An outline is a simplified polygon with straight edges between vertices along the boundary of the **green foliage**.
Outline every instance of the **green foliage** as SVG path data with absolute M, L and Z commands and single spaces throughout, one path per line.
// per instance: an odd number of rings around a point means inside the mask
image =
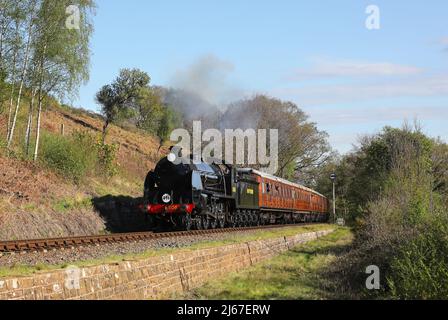
M 147 73 L 138 69 L 121 69 L 119 75 L 112 84 L 106 85 L 102 87 L 96 96 L 96 100 L 101 106 L 101 110 L 105 118 L 105 124 L 103 130 L 103 143 L 107 133 L 107 129 L 110 124 L 116 121 L 121 117 L 122 118 L 130 114 L 131 109 L 135 109 L 141 90 L 149 85 L 151 79 Z
M 156 136 L 160 139 L 160 146 L 168 138 L 171 130 L 176 127 L 180 126 L 182 122 L 182 116 L 171 108 L 162 102 L 162 98 L 157 88 L 153 87 L 149 85 L 151 79 L 146 72 L 136 69 L 122 69 L 116 80 L 111 84 L 103 86 L 97 94 L 96 99 L 101 106 L 105 121 L 103 129 L 103 143 L 107 132 L 108 126 L 112 123 L 118 124 L 129 127 L 136 127 Z
M 41 160 L 45 165 L 54 170 L 63 176 L 77 183 L 81 182 L 84 177 L 88 175 L 100 175 L 113 176 L 117 172 L 115 159 L 116 155 L 116 147 L 113 145 L 105 145 L 101 143 L 93 136 L 86 132 L 76 132 L 67 137 L 45 133 L 42 138 Z
M 53 209 L 58 212 L 64 212 L 71 211 L 75 209 L 88 209 L 92 207 L 92 199 L 88 198 L 81 199 L 77 199 L 72 197 L 66 199 L 60 200 L 53 204 Z
M 317 179 L 317 189 L 327 196 L 331 196 L 332 186 L 329 176 L 332 172 L 337 174 L 336 187 L 339 204 L 338 208 L 342 209 L 341 204 L 349 214 L 352 221 L 361 218 L 366 214 L 368 204 L 382 197 L 386 188 L 393 188 L 392 183 L 405 184 L 409 191 L 417 184 L 422 184 L 420 180 L 423 174 L 428 173 L 432 170 L 432 158 L 435 145 L 434 141 L 427 137 L 418 130 L 413 130 L 407 127 L 400 129 L 386 127 L 378 134 L 372 137 L 367 137 L 362 139 L 359 147 L 349 154 L 341 158 L 335 158 L 333 162 L 326 165 Z M 424 183 L 431 183 L 427 179 Z
M 340 287 L 348 286 L 347 290 L 351 290 L 370 297 L 406 299 L 420 298 L 425 299 L 446 298 L 448 293 L 448 244 L 448 211 L 444 189 L 439 187 L 444 185 L 444 165 L 448 160 L 448 154 L 440 151 L 446 149 L 440 141 L 430 139 L 422 134 L 420 130 L 405 127 L 401 129 L 385 128 L 379 135 L 363 140 L 360 148 L 342 159 L 330 170 L 336 170 L 341 178 L 338 193 L 339 197 L 347 200 L 356 220 L 356 240 L 354 248 L 345 258 L 338 273 L 346 276 L 340 281 Z M 383 283 L 383 290 L 376 292 L 365 292 L 365 267 L 372 264 L 377 265 L 387 283 Z
M 135 121 L 137 127 L 146 131 L 152 134 L 156 135 L 160 124 L 160 122 L 163 117 L 165 112 L 165 108 L 158 93 L 151 87 L 146 87 L 141 89 L 139 95 L 133 117 L 134 117 Z
M 86 176 L 87 171 L 93 167 L 91 162 L 92 156 L 83 145 L 78 142 L 80 141 L 73 137 L 68 138 L 45 133 L 42 137 L 41 160 L 44 164 L 53 169 L 65 177 L 79 183 L 85 174 Z
M 426 224 L 421 233 L 416 238 L 400 247 L 397 257 L 392 260 L 391 267 L 391 271 L 388 278 L 388 284 L 390 288 L 392 297 L 399 299 L 446 299 L 448 296 L 448 225 L 446 220 L 438 218 Z
M 90 47 L 89 43 L 93 30 L 91 18 L 95 4 L 94 0 L 1 0 L 0 18 L 2 29 L 0 52 L 0 99 L 14 101 L 13 108 L 13 119 L 9 135 L 8 148 L 13 149 L 18 147 L 17 141 L 24 141 L 16 135 L 27 130 L 20 130 L 24 122 L 20 115 L 23 105 L 22 100 L 32 92 L 36 92 L 36 107 L 29 109 L 29 115 L 37 111 L 38 115 L 42 116 L 42 110 L 48 107 L 48 103 L 57 104 L 53 97 L 63 98 L 76 96 L 79 86 L 87 81 L 89 76 Z M 78 10 L 79 24 L 71 28 L 65 26 L 68 17 L 66 9 L 70 6 L 75 6 Z M 36 140 L 34 144 L 36 156 L 39 150 L 40 128 L 37 128 Z M 11 150 L 13 155 L 21 151 Z M 28 154 L 29 144 L 26 148 Z M 55 140 L 53 146 L 57 145 Z
M 79 0 L 41 0 L 38 5 L 35 29 L 35 33 L 32 44 L 33 52 L 32 63 L 35 64 L 33 69 L 42 71 L 42 74 L 30 74 L 31 80 L 35 84 L 41 87 L 47 94 L 52 93 L 62 97 L 68 94 L 76 94 L 80 84 L 85 83 L 89 77 L 90 48 L 89 45 L 90 38 L 93 33 L 93 25 L 91 18 L 95 5 L 95 1 Z M 71 5 L 76 5 L 79 10 L 80 17 L 78 30 L 62 27 L 61 24 L 67 20 L 66 8 Z
M 168 139 L 172 130 L 176 128 L 180 123 L 180 115 L 170 108 L 165 108 L 162 113 L 161 119 L 160 119 L 156 133 L 157 136 L 160 140 L 160 145 L 162 145 L 164 141 Z
M 97 150 L 97 154 L 99 167 L 103 175 L 110 177 L 115 176 L 118 172 L 118 166 L 116 162 L 116 157 L 118 149 L 116 145 L 111 145 L 105 144 L 101 142 L 97 142 L 96 146 Z

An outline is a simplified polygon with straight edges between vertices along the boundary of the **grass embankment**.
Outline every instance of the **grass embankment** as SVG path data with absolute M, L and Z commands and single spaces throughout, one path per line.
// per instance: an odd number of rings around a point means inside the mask
M 323 272 L 336 258 L 339 252 L 349 246 L 353 238 L 351 231 L 346 228 L 338 228 L 335 232 L 318 240 L 298 246 L 292 250 L 268 261 L 250 268 L 242 272 L 232 274 L 223 280 L 215 280 L 191 292 L 186 299 L 242 300 L 275 299 L 287 300 L 341 298 L 343 297 L 335 297 L 324 289 L 329 280 L 324 276 Z
M 158 151 L 159 141 L 146 131 L 130 127 L 111 125 L 105 145 L 101 143 L 101 134 L 103 123 L 102 117 L 86 111 L 60 106 L 56 101 L 51 101 L 42 116 L 40 147 L 37 161 L 32 161 L 36 131 L 33 127 L 30 149 L 26 152 L 24 137 L 28 116 L 29 97 L 25 94 L 18 116 L 16 129 L 10 150 L 6 148 L 6 135 L 7 113 L 0 113 L 0 240 L 9 240 L 77 235 L 81 236 L 106 232 L 113 232 L 103 217 L 109 214 L 101 211 L 103 207 L 112 207 L 116 201 L 123 202 L 136 200 L 143 195 L 143 185 L 147 173 L 168 150 L 164 147 Z M 64 126 L 63 135 L 60 129 Z
M 226 238 L 222 240 L 215 240 L 201 241 L 187 247 L 175 248 L 152 249 L 139 254 L 115 255 L 109 255 L 93 260 L 73 262 L 55 265 L 40 264 L 36 266 L 26 266 L 20 265 L 12 267 L 0 267 L 0 277 L 21 276 L 31 275 L 35 273 L 61 269 L 71 266 L 85 267 L 116 263 L 126 261 L 144 259 L 154 256 L 177 253 L 182 252 L 213 247 L 222 246 L 259 240 L 289 236 L 324 230 L 328 230 L 335 227 L 325 224 L 317 224 L 319 225 L 295 226 L 281 228 L 261 230 L 245 234 L 237 234 L 231 237 Z

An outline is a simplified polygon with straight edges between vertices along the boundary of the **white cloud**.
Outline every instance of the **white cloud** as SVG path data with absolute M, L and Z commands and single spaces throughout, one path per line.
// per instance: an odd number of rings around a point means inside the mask
M 338 60 L 314 59 L 312 67 L 296 70 L 294 73 L 289 79 L 298 81 L 302 80 L 327 78 L 346 77 L 357 77 L 380 76 L 394 76 L 413 75 L 421 73 L 423 70 L 417 67 L 390 63 L 388 62 L 368 62 L 348 60 Z
M 386 125 L 397 127 L 401 126 L 406 121 L 413 124 L 414 119 L 421 123 L 425 132 L 434 137 L 438 136 L 448 142 L 448 132 L 443 120 L 448 118 L 448 106 L 438 105 L 405 106 L 401 105 L 387 105 L 385 106 L 365 106 L 354 108 L 333 108 L 326 106 L 310 108 L 305 108 L 305 111 L 310 115 L 312 120 L 318 123 L 320 128 L 327 131 L 330 135 L 329 141 L 339 152 L 344 153 L 352 149 L 352 145 L 356 145 L 359 137 L 368 134 L 372 134 L 378 132 Z
M 414 106 L 410 107 L 406 106 L 386 106 L 384 107 L 371 107 L 349 108 L 342 108 L 332 109 L 327 107 L 315 108 L 306 111 L 311 115 L 313 120 L 323 125 L 329 125 L 337 123 L 342 123 L 345 125 L 355 124 L 355 125 L 378 122 L 379 123 L 388 123 L 392 121 L 396 121 L 401 122 L 405 120 L 413 121 L 411 120 L 416 119 L 423 121 L 442 119 L 448 119 L 448 106 Z
M 448 96 L 448 76 L 444 75 L 432 75 L 434 76 L 416 77 L 404 80 L 402 80 L 376 82 L 345 84 L 313 85 L 295 87 L 297 88 L 283 88 L 274 90 L 272 94 L 277 95 L 296 100 L 302 105 L 309 106 L 364 101 L 369 101 L 377 99 L 401 97 L 442 96 Z

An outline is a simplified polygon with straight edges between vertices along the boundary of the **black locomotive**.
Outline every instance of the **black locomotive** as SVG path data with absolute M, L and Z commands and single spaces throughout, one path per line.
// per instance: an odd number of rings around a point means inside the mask
M 307 188 L 276 177 L 272 176 L 250 169 L 243 169 L 217 162 L 210 164 L 191 160 L 187 163 L 175 164 L 164 157 L 146 177 L 144 190 L 144 212 L 153 218 L 153 224 L 181 230 L 252 226 L 263 224 L 288 223 L 320 221 L 325 221 L 328 217 L 327 201 L 325 197 Z M 303 192 L 303 197 L 299 197 L 299 192 Z

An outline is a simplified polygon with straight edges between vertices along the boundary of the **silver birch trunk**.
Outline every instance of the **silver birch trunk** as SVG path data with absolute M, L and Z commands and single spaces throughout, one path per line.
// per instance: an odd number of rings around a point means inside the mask
M 31 18 L 30 24 L 28 30 L 28 37 L 25 52 L 24 62 L 23 64 L 22 73 L 17 100 L 13 121 L 11 126 L 7 147 L 9 150 L 13 139 L 15 127 L 16 125 L 18 113 L 20 105 L 21 97 L 24 83 L 27 72 L 28 63 L 31 41 L 32 35 L 31 33 L 33 24 L 33 20 Z
M 37 90 L 33 88 L 32 92 L 32 96 L 30 104 L 28 119 L 26 132 L 25 139 L 26 156 L 29 156 L 30 143 L 31 139 L 32 126 L 34 109 L 35 98 Z
M 11 89 L 9 105 L 8 119 L 7 126 L 7 140 L 9 140 L 10 131 L 11 127 L 11 121 L 12 113 L 14 98 L 15 87 L 16 73 L 16 68 L 17 50 L 14 54 L 13 63 L 12 78 Z
M 36 137 L 34 150 L 33 161 L 37 161 L 38 157 L 39 146 L 40 136 L 41 115 L 42 111 L 42 99 L 43 101 L 42 94 L 42 90 L 40 87 L 39 91 L 38 100 L 38 110 L 36 128 Z
M 8 119 L 7 126 L 7 134 L 6 138 L 8 142 L 9 139 L 10 132 L 11 126 L 11 121 L 12 113 L 14 98 L 15 89 L 16 77 L 16 65 L 19 48 L 16 47 L 18 46 L 14 46 L 14 50 L 12 67 L 11 82 L 11 89 L 9 105 Z M 15 30 L 16 38 L 17 39 L 19 32 L 19 25 L 16 21 L 16 26 Z
M 43 81 L 44 64 L 45 54 L 46 56 L 47 45 L 44 46 L 43 54 L 42 58 L 40 62 L 39 75 L 39 79 L 38 100 L 38 110 L 36 128 L 36 137 L 34 150 L 33 161 L 37 161 L 38 157 L 39 145 L 40 139 L 40 135 L 41 117 L 42 109 L 43 95 L 42 97 L 43 89 Z

